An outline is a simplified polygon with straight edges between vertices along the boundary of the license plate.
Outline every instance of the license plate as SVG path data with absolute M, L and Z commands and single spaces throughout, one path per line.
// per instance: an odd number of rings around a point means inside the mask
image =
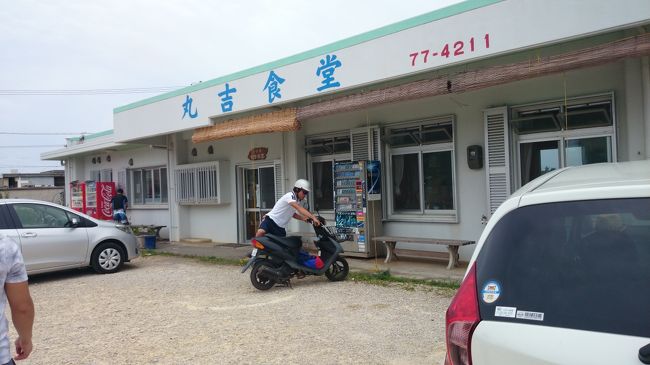
M 258 251 L 258 250 L 256 247 L 251 253 L 251 257 L 257 256 L 256 255 Z

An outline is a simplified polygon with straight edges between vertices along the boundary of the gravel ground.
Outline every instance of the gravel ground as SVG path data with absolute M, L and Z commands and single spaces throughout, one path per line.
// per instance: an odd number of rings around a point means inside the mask
M 444 357 L 444 314 L 452 295 L 451 291 L 424 287 L 407 288 L 396 286 L 386 287 L 351 281 L 331 283 L 324 277 L 311 277 L 301 280 L 293 280 L 294 288 L 276 287 L 264 292 L 254 289 L 249 280 L 249 272 L 241 275 L 238 267 L 216 265 L 178 257 L 150 256 L 134 260 L 119 273 L 110 275 L 97 275 L 87 270 L 77 270 L 30 278 L 30 288 L 37 310 L 34 337 L 34 353 L 20 364 L 264 364 L 441 364 Z M 15 339 L 13 327 L 10 336 Z

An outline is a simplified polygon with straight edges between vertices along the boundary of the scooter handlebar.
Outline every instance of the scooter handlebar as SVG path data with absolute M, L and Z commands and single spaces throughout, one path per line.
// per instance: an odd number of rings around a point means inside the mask
M 317 227 L 318 226 L 323 225 L 323 222 L 319 220 L 318 222 L 317 222 L 310 218 L 308 218 L 304 221 L 312 225 Z

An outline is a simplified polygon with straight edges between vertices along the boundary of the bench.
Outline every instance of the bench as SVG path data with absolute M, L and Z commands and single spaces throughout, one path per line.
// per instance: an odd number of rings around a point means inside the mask
M 386 246 L 387 255 L 384 263 L 390 263 L 394 259 L 399 259 L 395 252 L 395 249 L 397 242 L 408 243 L 416 243 L 438 245 L 442 245 L 447 246 L 449 259 L 447 269 L 450 270 L 458 266 L 458 261 L 459 257 L 458 253 L 459 247 L 475 243 L 474 241 L 464 240 L 440 239 L 421 238 L 413 237 L 382 236 L 372 238 L 374 241 L 381 242 Z M 409 250 L 404 250 L 411 252 L 418 253 L 421 255 L 425 251 Z

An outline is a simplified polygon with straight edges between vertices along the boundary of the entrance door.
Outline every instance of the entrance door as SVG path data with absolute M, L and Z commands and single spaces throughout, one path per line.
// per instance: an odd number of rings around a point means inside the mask
M 247 168 L 242 168 L 244 194 L 243 198 L 244 214 L 244 233 L 243 237 L 247 241 L 254 237 L 260 223 L 262 217 L 272 209 L 275 203 L 275 198 L 276 194 L 275 187 L 275 170 L 273 166 L 263 166 L 265 167 Z

